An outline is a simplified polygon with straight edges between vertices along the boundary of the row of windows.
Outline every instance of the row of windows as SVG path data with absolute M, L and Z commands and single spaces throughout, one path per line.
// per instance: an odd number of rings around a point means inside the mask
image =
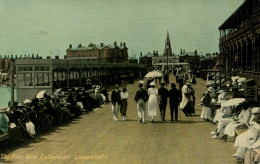
M 155 60 L 154 63 L 167 63 L 167 60 L 162 61 L 164 60 Z M 172 60 L 168 60 L 168 63 L 172 63 Z
M 26 71 L 33 71 L 33 70 L 33 66 L 18 66 L 18 70 L 19 72 Z M 35 69 L 34 70 L 37 71 L 50 71 L 50 66 L 36 66 L 34 67 Z
M 34 73 L 36 74 L 30 73 L 19 73 L 17 79 L 18 85 L 21 86 L 33 86 L 33 85 L 35 82 L 35 86 L 50 86 L 50 73 Z M 35 75 L 35 81 L 34 83 L 33 81 Z

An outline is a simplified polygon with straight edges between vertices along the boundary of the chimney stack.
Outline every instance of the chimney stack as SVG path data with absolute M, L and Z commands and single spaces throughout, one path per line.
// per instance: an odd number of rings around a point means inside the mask
M 55 56 L 55 59 L 59 59 L 59 56 Z
M 32 59 L 34 59 L 34 54 L 32 54 Z
M 121 48 L 123 45 L 123 43 L 121 41 L 120 44 Z
M 115 40 L 114 45 L 115 46 L 117 46 L 117 42 Z
M 140 57 L 142 57 L 142 51 L 140 54 Z
M 36 54 L 36 58 L 38 59 L 38 54 Z
M 126 43 L 125 42 L 123 43 L 124 47 L 126 47 Z
M 100 47 L 104 47 L 104 43 L 100 43 Z
M 71 45 L 70 43 L 69 48 L 72 48 L 72 44 Z
M 15 55 L 15 59 L 17 59 L 17 55 Z
M 11 59 L 13 59 L 13 55 L 11 55 Z

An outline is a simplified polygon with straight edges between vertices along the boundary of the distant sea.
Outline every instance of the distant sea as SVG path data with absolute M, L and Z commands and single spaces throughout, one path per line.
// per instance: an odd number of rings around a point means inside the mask
M 5 106 L 7 106 L 9 101 L 11 101 L 11 87 L 0 87 L 0 107 Z M 17 96 L 16 91 L 15 89 L 15 101 L 17 100 Z

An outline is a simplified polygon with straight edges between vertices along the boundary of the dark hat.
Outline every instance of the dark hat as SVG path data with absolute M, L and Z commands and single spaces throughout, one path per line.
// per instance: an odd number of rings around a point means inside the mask
M 165 86 L 165 83 L 163 82 L 159 85 L 164 86 Z
M 171 86 L 176 86 L 176 84 L 175 83 L 171 83 Z

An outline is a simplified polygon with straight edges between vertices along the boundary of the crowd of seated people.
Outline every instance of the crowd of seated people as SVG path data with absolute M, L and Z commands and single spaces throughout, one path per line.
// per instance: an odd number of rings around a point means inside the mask
M 247 100 L 243 94 L 243 92 L 239 92 L 239 84 L 231 82 L 227 87 L 221 88 L 217 88 L 214 83 L 207 84 L 207 90 L 202 96 L 201 103 L 198 105 L 202 105 L 203 107 L 201 118 L 216 125 L 216 129 L 210 133 L 213 135 L 211 139 L 217 139 L 225 141 L 229 140 L 234 141 L 234 147 L 238 150 L 233 155 L 236 159 L 237 163 L 260 163 L 260 112 L 259 103 Z M 234 81 L 237 82 L 237 79 Z
M 35 96 L 32 100 L 27 99 L 22 102 L 13 104 L 8 107 L 4 107 L 0 108 L 0 134 L 9 134 L 10 143 L 12 143 L 16 145 L 27 141 L 30 139 L 34 140 L 35 135 L 41 134 L 53 129 L 53 127 L 61 125 L 65 123 L 71 122 L 74 118 L 91 111 L 95 108 L 99 107 L 106 101 L 106 97 L 101 94 L 101 87 L 96 87 L 92 90 L 88 90 L 76 88 L 72 89 L 65 89 L 67 90 L 60 89 L 60 92 L 52 95 L 54 96 L 49 96 L 46 92 L 40 97 Z M 102 92 L 108 96 L 107 90 Z

